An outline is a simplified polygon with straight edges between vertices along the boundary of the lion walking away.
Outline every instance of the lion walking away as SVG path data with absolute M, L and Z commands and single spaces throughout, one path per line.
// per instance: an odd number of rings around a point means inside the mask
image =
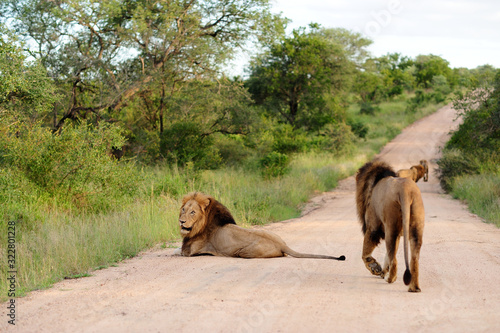
M 418 182 L 422 177 L 425 183 L 426 182 L 428 181 L 428 173 L 429 175 L 428 162 L 425 160 L 421 160 L 419 165 L 415 165 L 413 166 L 409 169 L 402 169 L 397 171 L 397 177 L 400 177 L 412 179 L 414 182 Z
M 419 256 L 423 234 L 425 213 L 420 191 L 415 182 L 408 178 L 399 178 L 391 167 L 380 161 L 367 163 L 358 170 L 356 177 L 356 200 L 358 216 L 361 223 L 364 236 L 362 258 L 366 267 L 372 274 L 380 276 L 390 283 L 394 282 L 397 277 L 397 264 L 396 255 L 401 235 L 403 235 L 404 256 L 406 268 L 403 278 L 404 283 L 409 286 L 409 292 L 420 292 L 418 277 L 419 263 Z M 387 252 L 383 267 L 372 257 L 372 252 L 379 243 L 381 239 L 385 239 Z M 408 241 L 411 248 L 411 263 L 408 262 Z
M 287 255 L 299 258 L 309 258 L 326 259 L 345 260 L 345 256 L 336 257 L 324 255 L 306 254 L 297 252 L 288 247 L 284 241 L 277 235 L 268 231 L 247 229 L 237 226 L 231 214 L 227 208 L 211 196 L 198 192 L 187 194 L 183 199 L 179 217 L 180 231 L 183 238 L 180 254 L 184 256 L 192 256 L 205 254 L 219 256 L 250 258 L 265 258 L 282 257 Z

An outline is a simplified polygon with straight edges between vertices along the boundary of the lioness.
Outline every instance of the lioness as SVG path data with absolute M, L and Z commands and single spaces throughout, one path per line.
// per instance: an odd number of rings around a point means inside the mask
M 383 162 L 368 162 L 358 170 L 356 177 L 356 199 L 358 216 L 361 223 L 364 236 L 362 258 L 366 267 L 372 274 L 380 276 L 390 283 L 395 282 L 397 275 L 397 262 L 396 257 L 400 236 L 403 235 L 404 247 L 404 256 L 406 268 L 403 278 L 405 284 L 409 286 L 409 292 L 420 292 L 418 277 L 419 261 L 419 254 L 422 243 L 424 224 L 424 207 L 419 188 L 412 180 L 405 178 L 398 178 L 392 168 Z M 372 256 L 373 250 L 385 237 L 387 252 L 383 268 Z M 408 264 L 408 240 L 411 246 L 411 269 Z
M 418 182 L 423 176 L 424 183 L 428 181 L 428 162 L 425 160 L 421 160 L 419 165 L 415 165 L 413 166 L 409 169 L 402 169 L 397 171 L 397 177 L 400 177 L 412 179 L 414 182 Z
M 263 258 L 282 257 L 286 255 L 301 258 L 311 258 L 345 260 L 345 256 L 335 257 L 331 256 L 299 253 L 289 248 L 281 238 L 275 234 L 267 231 L 245 229 L 237 226 L 232 216 L 227 208 L 211 196 L 198 192 L 187 194 L 183 199 L 179 218 L 180 230 L 183 240 L 180 253 L 184 256 L 190 256 L 206 254 L 218 256 L 249 258 Z

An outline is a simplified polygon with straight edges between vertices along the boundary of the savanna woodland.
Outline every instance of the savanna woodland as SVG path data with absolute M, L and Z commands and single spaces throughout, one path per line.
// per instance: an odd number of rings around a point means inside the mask
M 397 53 L 375 58 L 366 50 L 372 41 L 358 33 L 339 28 L 329 28 L 314 24 L 287 32 L 288 19 L 272 12 L 270 0 L 0 0 L 0 262 L 7 263 L 8 225 L 15 225 L 17 295 L 48 286 L 63 278 L 78 277 L 131 256 L 148 247 L 165 246 L 178 239 L 177 220 L 180 198 L 194 189 L 211 194 L 227 205 L 241 225 L 261 224 L 298 216 L 302 205 L 313 193 L 332 189 L 341 178 L 351 174 L 411 122 L 454 100 L 465 121 L 447 147 L 441 177 L 446 188 L 462 199 L 479 187 L 490 209 L 498 209 L 485 217 L 498 222 L 499 171 L 500 75 L 489 64 L 474 69 L 450 68 L 448 61 L 436 55 L 422 55 L 412 58 Z M 234 76 L 234 60 L 249 52 L 252 56 L 243 75 Z M 2 290 L 7 290 L 7 279 L 1 279 Z M 1 275 L 5 276 L 8 265 L 1 265 Z

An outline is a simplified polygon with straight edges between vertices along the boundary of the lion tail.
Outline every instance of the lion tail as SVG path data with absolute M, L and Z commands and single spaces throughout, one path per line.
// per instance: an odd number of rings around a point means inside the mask
M 406 269 L 404 273 L 403 280 L 405 285 L 409 285 L 412 277 L 409 267 L 408 252 L 409 233 L 410 215 L 411 206 L 410 197 L 404 193 L 400 198 L 402 214 L 403 233 L 404 249 L 404 257 Z
M 346 256 L 342 255 L 339 257 L 330 256 L 326 255 L 308 254 L 297 252 L 288 247 L 288 246 L 284 245 L 282 249 L 282 252 L 290 256 L 298 258 L 306 258 L 327 259 L 331 259 L 335 260 L 344 261 Z

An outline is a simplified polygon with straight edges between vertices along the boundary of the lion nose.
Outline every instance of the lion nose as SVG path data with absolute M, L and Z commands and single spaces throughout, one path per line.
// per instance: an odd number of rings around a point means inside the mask
M 182 220 L 179 220 L 180 225 L 182 225 L 187 221 Z

